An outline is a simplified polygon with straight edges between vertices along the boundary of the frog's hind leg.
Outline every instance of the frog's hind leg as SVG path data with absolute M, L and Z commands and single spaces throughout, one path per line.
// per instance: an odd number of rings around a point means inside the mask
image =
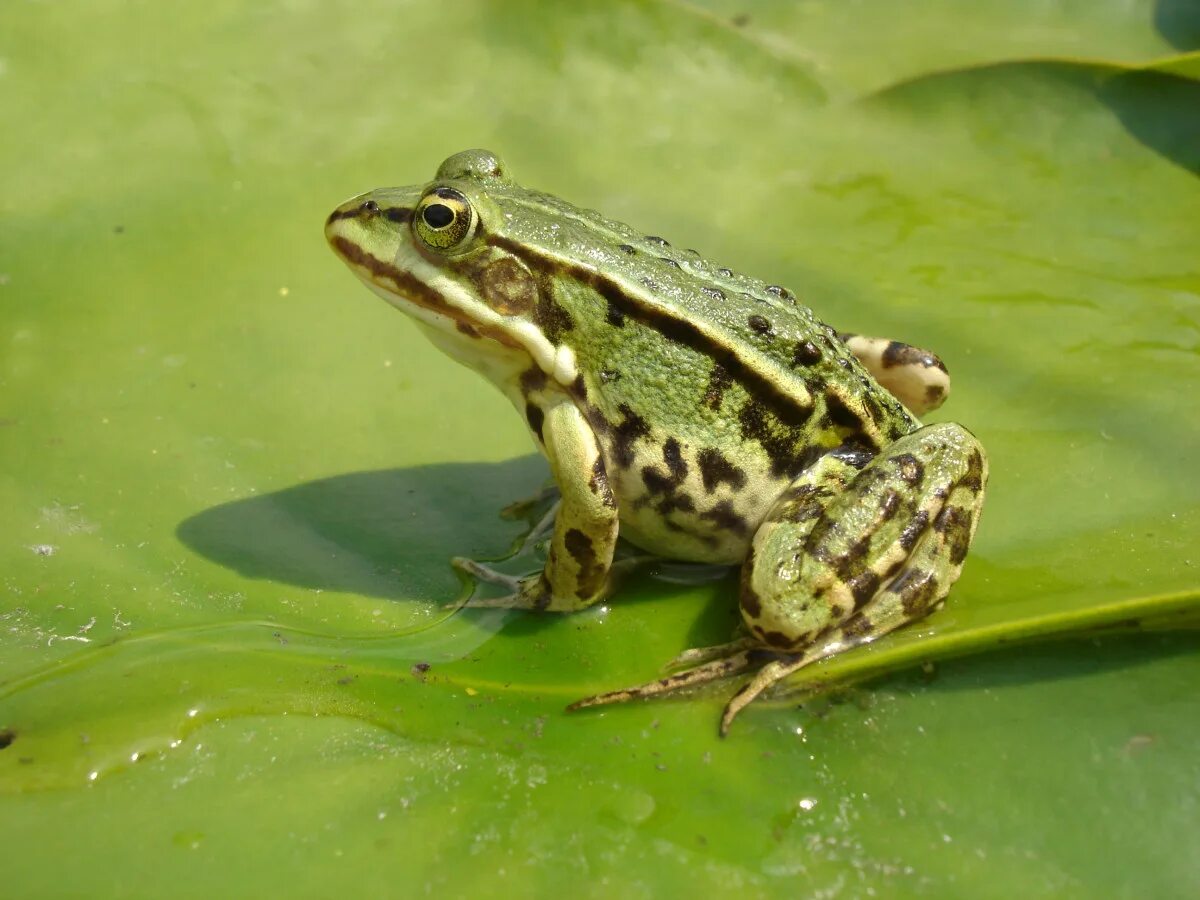
M 975 438 L 960 426 L 951 423 L 926 426 L 883 449 L 844 489 L 823 502 L 819 498 L 800 506 L 782 499 L 757 532 L 752 553 L 744 567 L 741 609 L 748 629 L 766 645 L 780 651 L 731 701 L 722 719 L 722 734 L 741 710 L 771 685 L 813 662 L 874 639 L 930 612 L 942 602 L 959 573 L 977 524 L 987 475 L 984 453 Z

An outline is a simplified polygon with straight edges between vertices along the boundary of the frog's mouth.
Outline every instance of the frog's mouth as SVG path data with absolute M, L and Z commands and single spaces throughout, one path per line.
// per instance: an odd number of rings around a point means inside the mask
M 390 303 L 419 318 L 427 324 L 446 331 L 452 328 L 463 336 L 474 339 L 489 338 L 508 348 L 521 349 L 521 344 L 503 330 L 478 321 L 452 303 L 432 286 L 408 272 L 376 256 L 346 234 L 346 223 L 358 217 L 342 208 L 330 215 L 326 224 L 326 237 L 332 249 L 360 279 Z

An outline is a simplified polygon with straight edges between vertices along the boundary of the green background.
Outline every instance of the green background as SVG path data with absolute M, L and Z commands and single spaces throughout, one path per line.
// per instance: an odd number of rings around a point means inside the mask
M 7 896 L 370 896 L 505 890 L 631 896 L 738 891 L 741 895 L 1184 896 L 1200 890 L 1199 637 L 1192 631 L 1200 582 L 1200 253 L 1200 6 L 1178 0 L 797 3 L 265 2 L 7 2 L 0 10 L 0 744 L 0 826 Z M 567 701 L 650 677 L 678 650 L 727 638 L 735 622 L 733 583 L 635 578 L 609 606 L 568 617 L 446 609 L 461 592 L 449 556 L 502 556 L 525 527 L 495 514 L 546 477 L 517 416 L 478 377 L 437 354 L 405 319 L 363 290 L 324 246 L 320 225 L 336 202 L 374 186 L 425 181 L 449 153 L 477 145 L 498 151 L 518 178 L 793 289 L 838 328 L 903 339 L 940 353 L 955 377 L 952 399 L 933 419 L 964 422 L 988 447 L 993 479 L 977 543 L 946 609 L 914 628 L 809 673 L 804 683 L 879 677 L 828 697 L 756 704 L 721 741 L 714 726 L 730 685 L 696 696 L 564 716 Z

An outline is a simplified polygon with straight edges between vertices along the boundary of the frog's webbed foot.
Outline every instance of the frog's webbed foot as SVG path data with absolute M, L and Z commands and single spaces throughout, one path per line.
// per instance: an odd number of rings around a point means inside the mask
M 736 675 L 753 666 L 760 651 L 748 649 L 725 656 L 663 678 L 632 687 L 596 695 L 579 700 L 567 707 L 568 712 L 595 706 L 606 705 L 659 696 Z
M 453 567 L 482 582 L 496 585 L 508 591 L 505 595 L 494 597 L 472 597 L 463 602 L 449 604 L 454 608 L 487 608 L 544 609 L 549 603 L 549 590 L 542 575 L 524 576 L 515 576 L 507 574 L 465 557 L 455 557 L 450 561 Z
M 551 484 L 539 489 L 534 495 L 511 502 L 501 509 L 499 514 L 502 519 L 513 520 L 531 517 L 534 511 L 543 504 L 552 499 L 557 500 L 561 495 L 557 485 Z
M 782 655 L 763 666 L 750 681 L 743 685 L 728 702 L 723 712 L 719 728 L 720 736 L 726 736 L 736 716 L 764 692 L 800 669 L 835 652 L 835 648 L 823 644 L 801 653 Z
M 743 650 L 747 650 L 760 646 L 759 642 L 754 638 L 747 636 L 728 643 L 706 647 L 687 649 L 672 659 L 663 668 L 667 670 L 678 669 L 687 666 L 693 666 L 716 659 L 731 656 Z

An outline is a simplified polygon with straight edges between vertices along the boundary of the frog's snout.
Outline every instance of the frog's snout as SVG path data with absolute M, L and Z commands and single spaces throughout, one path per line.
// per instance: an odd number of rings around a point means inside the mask
M 357 197 L 338 206 L 326 219 L 325 228 L 326 237 L 330 239 L 336 234 L 340 233 L 339 224 L 348 220 L 356 220 L 369 219 L 377 216 L 380 212 L 379 204 L 374 200 Z

